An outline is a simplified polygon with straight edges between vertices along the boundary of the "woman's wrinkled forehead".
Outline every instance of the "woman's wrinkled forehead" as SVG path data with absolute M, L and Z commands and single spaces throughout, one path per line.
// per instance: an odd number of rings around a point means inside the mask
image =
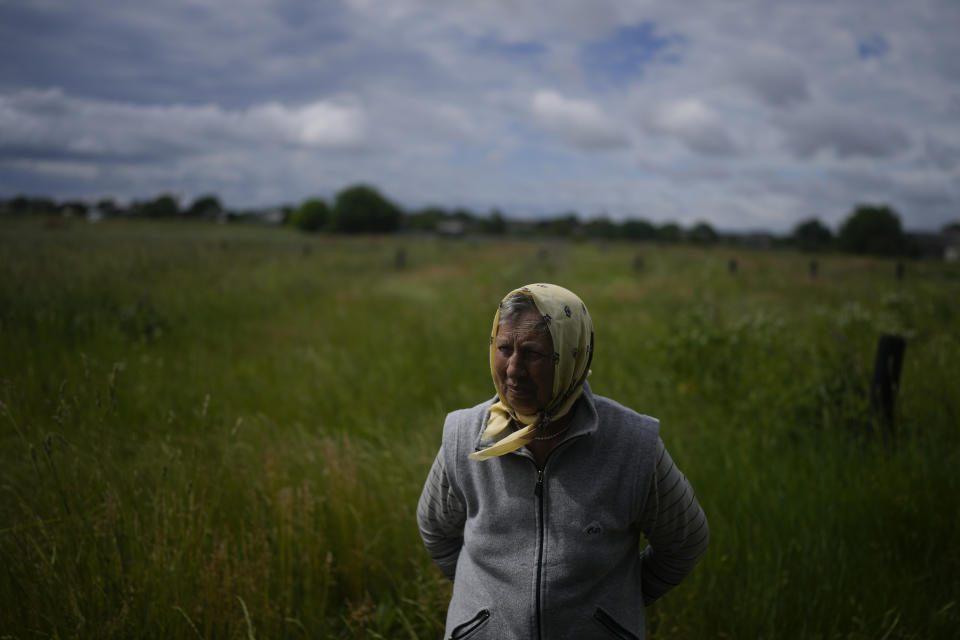
M 516 315 L 506 318 L 501 317 L 498 324 L 497 333 L 497 339 L 511 341 L 528 339 L 535 341 L 539 341 L 545 338 L 552 343 L 552 338 L 547 324 L 537 310 L 533 309 L 521 315 Z

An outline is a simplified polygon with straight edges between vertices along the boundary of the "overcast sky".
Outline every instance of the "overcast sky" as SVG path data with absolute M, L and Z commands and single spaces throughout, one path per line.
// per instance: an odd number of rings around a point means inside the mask
M 723 229 L 789 230 L 800 220 L 815 216 L 834 228 L 858 202 L 887 203 L 897 208 L 907 229 L 936 229 L 960 216 L 960 1 L 950 0 L 743 1 L 646 2 L 635 0 L 318 1 L 308 0 L 0 0 L 0 198 L 22 194 L 127 200 L 174 192 L 185 206 L 198 195 L 213 192 L 232 209 L 298 202 L 309 196 L 329 197 L 353 182 L 371 183 L 404 207 L 465 206 L 483 214 L 495 207 L 515 218 L 568 213 L 689 223 L 704 219 Z

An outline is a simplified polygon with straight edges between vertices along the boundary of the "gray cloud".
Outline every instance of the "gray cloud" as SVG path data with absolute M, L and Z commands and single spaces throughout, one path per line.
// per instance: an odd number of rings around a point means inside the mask
M 782 117 L 777 119 L 785 134 L 787 147 L 800 158 L 809 158 L 822 151 L 830 151 L 839 158 L 866 157 L 884 158 L 902 154 L 910 148 L 911 140 L 907 133 L 897 124 L 856 113 L 835 110 L 827 111 L 810 111 L 800 114 Z
M 960 167 L 960 143 L 941 140 L 928 136 L 924 143 L 924 151 L 927 161 L 939 169 L 946 171 L 953 171 Z
M 797 63 L 782 56 L 768 54 L 746 58 L 734 72 L 735 80 L 742 83 L 767 104 L 773 107 L 782 108 L 805 102 L 810 98 L 804 69 Z

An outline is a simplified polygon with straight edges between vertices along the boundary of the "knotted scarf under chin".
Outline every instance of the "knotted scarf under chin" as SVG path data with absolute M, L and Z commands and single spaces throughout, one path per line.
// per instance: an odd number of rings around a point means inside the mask
M 504 300 L 517 293 L 521 293 L 532 298 L 550 333 L 554 349 L 554 383 L 551 400 L 543 411 L 535 415 L 518 414 L 502 399 L 506 396 L 500 386 L 495 367 L 496 338 L 499 329 L 500 307 L 495 314 L 490 341 L 490 361 L 491 371 L 499 399 L 491 408 L 486 428 L 481 436 L 481 441 L 498 438 L 493 444 L 469 455 L 469 459 L 484 460 L 506 454 L 530 443 L 542 429 L 568 413 L 582 393 L 584 382 L 588 374 L 593 352 L 593 327 L 589 314 L 581 299 L 565 288 L 545 283 L 536 283 L 514 290 L 507 295 Z M 512 425 L 520 426 L 517 430 L 504 436 Z
M 486 429 L 481 436 L 481 441 L 496 437 L 504 432 L 514 421 L 513 416 L 516 415 L 516 421 L 524 426 L 484 449 L 470 454 L 469 458 L 476 460 L 484 460 L 511 452 L 531 442 L 537 434 L 540 415 L 530 416 L 511 413 L 510 409 L 503 401 L 499 401 L 491 407 Z

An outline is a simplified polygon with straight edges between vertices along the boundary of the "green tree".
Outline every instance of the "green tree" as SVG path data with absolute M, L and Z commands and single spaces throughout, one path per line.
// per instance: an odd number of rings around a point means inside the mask
M 89 206 L 85 202 L 77 200 L 62 202 L 58 209 L 64 214 L 80 216 L 81 217 L 86 216 L 89 210 Z
M 173 217 L 179 215 L 179 205 L 177 197 L 167 194 L 159 195 L 155 200 L 145 203 L 142 207 L 142 214 L 148 217 Z
M 493 209 L 487 218 L 482 218 L 479 224 L 480 230 L 484 233 L 496 235 L 501 235 L 505 233 L 507 229 L 507 224 L 505 218 L 499 210 Z
M 842 250 L 854 253 L 880 255 L 899 255 L 905 250 L 905 240 L 899 216 L 893 209 L 886 205 L 875 205 L 863 204 L 857 206 L 847 219 L 843 223 L 838 234 L 838 245 Z
M 106 217 L 117 215 L 118 208 L 115 202 L 112 198 L 102 198 L 96 204 L 96 210 L 102 215 Z
M 791 236 L 795 245 L 800 249 L 804 251 L 818 251 L 823 250 L 829 247 L 833 240 L 833 235 L 829 228 L 824 225 L 816 218 L 811 218 L 798 223 L 793 231 Z
M 941 230 L 944 233 L 960 233 L 960 221 L 954 221 L 944 225 Z
M 661 225 L 657 230 L 657 239 L 664 242 L 675 243 L 683 239 L 683 229 L 677 224 L 672 222 Z
M 198 218 L 205 217 L 217 217 L 223 210 L 222 206 L 217 196 L 210 194 L 198 197 L 184 213 L 188 217 Z
M 616 224 L 611 221 L 607 216 L 601 216 L 590 220 L 586 223 L 584 228 L 585 234 L 589 237 L 611 239 L 617 237 L 619 230 Z
M 687 234 L 687 238 L 691 241 L 697 244 L 713 244 L 717 242 L 720 237 L 710 224 L 704 221 L 698 221 Z
M 439 222 L 448 216 L 447 212 L 441 207 L 431 206 L 406 215 L 404 221 L 406 228 L 413 230 L 429 232 L 435 231 Z
M 655 239 L 657 232 L 653 224 L 646 220 L 642 219 L 629 219 L 624 222 L 621 227 L 622 234 L 625 238 L 633 240 L 646 240 Z
M 54 200 L 46 197 L 34 197 L 31 202 L 31 206 L 34 213 L 51 214 L 57 213 L 57 206 Z
M 52 214 L 57 212 L 57 207 L 55 202 L 49 198 L 37 197 L 30 197 L 22 195 L 18 195 L 10 201 L 10 208 L 14 213 L 23 214 Z
M 290 215 L 290 221 L 298 228 L 303 231 L 314 232 L 326 228 L 330 220 L 330 213 L 328 205 L 322 200 L 318 199 L 308 199 Z
M 554 218 L 541 221 L 537 224 L 537 229 L 546 235 L 553 236 L 568 237 L 574 234 L 580 227 L 580 223 L 578 217 L 574 212 Z
M 18 195 L 9 201 L 9 206 L 12 212 L 16 214 L 26 214 L 31 212 L 31 204 L 30 199 L 23 195 Z
M 343 189 L 336 197 L 332 212 L 333 229 L 340 232 L 353 233 L 372 233 L 397 231 L 403 214 L 399 207 L 383 196 L 374 188 L 367 185 L 359 184 Z

